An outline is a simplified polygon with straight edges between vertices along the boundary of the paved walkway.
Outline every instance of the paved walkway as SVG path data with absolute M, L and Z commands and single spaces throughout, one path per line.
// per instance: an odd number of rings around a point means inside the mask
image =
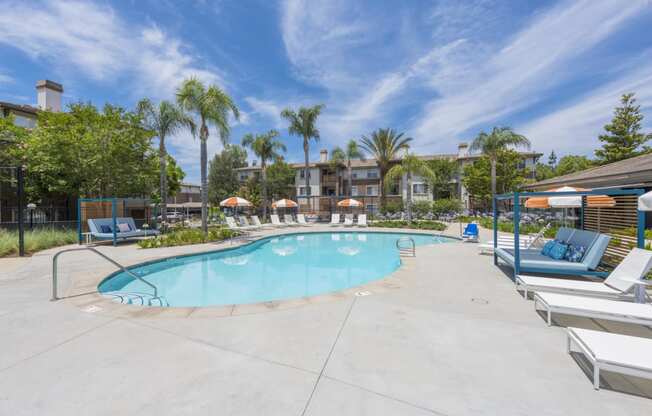
M 417 259 L 398 272 L 411 276 L 402 287 L 361 297 L 349 296 L 290 308 L 220 317 L 118 316 L 80 307 L 76 298 L 50 303 L 50 269 L 53 250 L 36 255 L 8 271 L 0 259 L 0 415 L 173 415 L 196 414 L 252 415 L 649 415 L 652 405 L 652 382 L 605 373 L 602 390 L 595 392 L 583 361 L 566 354 L 564 327 L 548 327 L 530 302 L 523 299 L 503 271 L 493 266 L 491 256 L 480 256 L 473 244 L 453 243 L 417 248 Z M 127 264 L 170 255 L 209 250 L 226 244 L 144 250 L 128 245 L 101 247 L 104 252 Z M 88 254 L 72 253 L 62 261 L 62 286 L 74 287 L 69 278 L 81 275 L 98 280 L 112 270 Z M 652 337 L 651 329 L 560 316 L 558 323 Z

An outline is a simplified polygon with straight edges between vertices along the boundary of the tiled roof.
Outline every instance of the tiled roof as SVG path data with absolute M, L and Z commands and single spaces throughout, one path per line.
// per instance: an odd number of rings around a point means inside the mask
M 553 178 L 526 185 L 526 189 L 540 189 L 560 185 L 583 185 L 590 188 L 616 186 L 636 186 L 646 184 L 652 184 L 652 153 L 620 161 Z
M 40 109 L 27 105 L 22 105 L 5 102 L 0 102 L 0 108 L 4 108 L 25 113 L 36 115 L 39 110 Z

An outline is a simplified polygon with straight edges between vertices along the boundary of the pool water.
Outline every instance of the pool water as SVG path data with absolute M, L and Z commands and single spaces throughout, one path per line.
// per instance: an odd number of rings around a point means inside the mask
M 158 288 L 159 294 L 169 306 L 184 307 L 242 304 L 295 298 L 339 291 L 385 277 L 399 267 L 400 259 L 396 244 L 398 238 L 408 236 L 413 238 L 417 246 L 450 242 L 452 238 L 420 234 L 351 232 L 293 234 L 267 238 L 230 250 L 173 258 L 135 267 L 129 270 L 146 279 Z M 104 294 L 127 293 L 151 294 L 152 290 L 142 282 L 121 271 L 111 276 L 100 284 L 99 291 Z

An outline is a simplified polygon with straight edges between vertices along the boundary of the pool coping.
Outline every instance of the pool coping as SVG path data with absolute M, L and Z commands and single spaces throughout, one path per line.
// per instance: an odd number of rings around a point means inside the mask
M 195 307 L 155 307 L 117 303 L 100 293 L 98 288 L 101 283 L 121 272 L 115 271 L 101 278 L 99 282 L 94 284 L 94 288 L 90 288 L 87 279 L 73 279 L 64 296 L 60 300 L 87 312 L 105 316 L 142 319 L 163 318 L 216 318 L 278 311 L 301 307 L 306 305 L 345 300 L 358 296 L 367 296 L 397 290 L 410 284 L 417 277 L 412 273 L 420 250 L 437 245 L 436 243 L 416 247 L 416 257 L 400 257 L 401 263 L 396 270 L 382 278 L 357 286 L 338 291 L 304 297 L 245 304 L 222 305 Z M 163 261 L 191 256 L 235 250 L 267 239 L 284 236 L 318 233 L 360 233 L 423 234 L 448 238 L 460 243 L 461 238 L 432 230 L 423 230 L 391 228 L 344 229 L 340 227 L 313 229 L 302 227 L 301 231 L 296 229 L 288 230 L 269 230 L 273 233 L 253 236 L 246 240 L 234 242 L 229 247 L 215 248 L 189 253 L 161 257 L 126 265 L 127 270 Z M 83 295 L 74 295 L 70 293 L 86 291 Z

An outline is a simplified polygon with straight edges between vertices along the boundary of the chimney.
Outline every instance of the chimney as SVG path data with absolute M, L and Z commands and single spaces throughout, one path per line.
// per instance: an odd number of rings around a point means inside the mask
M 328 152 L 326 149 L 322 149 L 320 152 L 320 163 L 324 163 L 328 162 Z
M 469 154 L 468 144 L 464 142 L 463 142 L 458 145 L 458 158 L 463 158 L 468 156 Z
M 61 84 L 48 80 L 40 80 L 36 83 L 38 107 L 43 110 L 47 109 L 56 112 L 61 112 L 61 96 L 63 92 L 63 87 Z

